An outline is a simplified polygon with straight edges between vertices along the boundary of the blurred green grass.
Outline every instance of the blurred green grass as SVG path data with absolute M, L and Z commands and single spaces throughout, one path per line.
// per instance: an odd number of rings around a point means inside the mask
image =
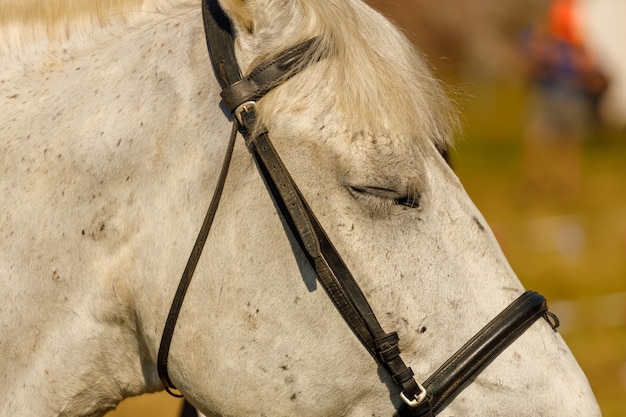
M 599 127 L 592 130 L 582 145 L 582 164 L 579 190 L 575 198 L 564 200 L 538 195 L 523 184 L 527 165 L 524 142 L 524 135 L 529 94 L 521 84 L 510 83 L 501 85 L 465 85 L 465 99 L 460 101 L 465 122 L 465 137 L 459 140 L 452 155 L 454 168 L 469 194 L 491 226 L 512 266 L 525 286 L 543 293 L 559 307 L 559 300 L 568 300 L 568 309 L 563 311 L 563 335 L 590 381 L 605 417 L 624 417 L 626 411 L 626 289 L 626 132 Z M 622 294 L 609 305 L 603 297 L 611 294 Z

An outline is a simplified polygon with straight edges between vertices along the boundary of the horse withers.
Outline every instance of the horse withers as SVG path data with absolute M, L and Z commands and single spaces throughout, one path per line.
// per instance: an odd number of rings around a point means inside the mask
M 119 1 L 89 7 L 79 2 L 26 4 L 3 0 L 0 72 L 0 124 L 2 212 L 0 219 L 1 335 L 0 377 L 5 387 L 0 406 L 2 416 L 99 416 L 126 397 L 164 389 L 157 371 L 157 356 L 167 312 L 217 178 L 231 125 L 207 54 L 199 3 Z M 316 38 L 307 66 L 256 102 L 258 125 L 267 129 L 283 162 L 356 280 L 384 328 L 398 332 L 403 358 L 422 381 L 523 291 L 486 224 L 438 152 L 451 145 L 455 113 L 421 59 L 395 27 L 367 6 L 356 0 L 223 1 L 219 2 L 234 27 L 236 57 L 244 73 L 304 40 Z M 189 401 L 207 415 L 391 416 L 403 406 L 397 387 L 353 335 L 318 282 L 315 273 L 268 191 L 247 148 L 238 142 L 220 204 L 177 322 L 168 357 L 168 376 Z M 543 320 L 537 321 L 440 411 L 442 415 L 561 416 L 600 414 L 589 385 L 561 337 Z

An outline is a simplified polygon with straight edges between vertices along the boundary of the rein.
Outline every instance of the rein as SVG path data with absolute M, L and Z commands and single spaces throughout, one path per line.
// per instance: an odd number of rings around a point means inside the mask
M 181 396 L 172 392 L 175 387 L 168 374 L 168 354 L 178 316 L 189 284 L 200 257 L 218 206 L 228 169 L 237 131 L 241 133 L 264 181 L 281 214 L 316 272 L 322 286 L 335 306 L 355 335 L 377 363 L 389 373 L 399 390 L 403 403 L 396 416 L 434 416 L 446 405 L 485 367 L 540 317 L 545 317 L 555 330 L 559 322 L 547 309 L 545 298 L 531 290 L 524 293 L 484 327 L 422 384 L 415 380 L 413 371 L 401 359 L 397 332 L 385 333 L 362 291 L 307 203 L 272 145 L 267 130 L 257 124 L 257 100 L 313 62 L 304 62 L 304 56 L 315 45 L 316 37 L 284 51 L 272 60 L 256 67 L 243 78 L 234 51 L 234 37 L 229 21 L 215 0 L 203 0 L 202 7 L 207 43 L 215 75 L 222 89 L 222 99 L 234 117 L 232 134 L 213 198 L 197 239 L 182 276 L 166 321 L 157 358 L 157 369 L 162 382 L 169 394 Z

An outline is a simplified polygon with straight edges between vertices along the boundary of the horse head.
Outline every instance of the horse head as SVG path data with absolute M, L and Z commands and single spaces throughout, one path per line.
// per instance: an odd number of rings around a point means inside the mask
M 256 126 L 268 131 L 292 176 L 349 267 L 385 328 L 397 330 L 405 357 L 417 375 L 428 375 L 478 330 L 523 291 L 521 283 L 512 272 L 485 221 L 439 153 L 450 145 L 455 122 L 454 111 L 420 57 L 388 22 L 360 2 L 255 2 L 224 1 L 220 2 L 234 28 L 237 57 L 244 74 L 272 59 L 278 52 L 308 39 L 316 39 L 303 60 L 307 66 L 266 94 L 258 103 Z M 400 404 L 389 374 L 379 367 L 375 373 L 371 359 L 348 330 L 316 281 L 316 276 L 285 220 L 274 213 L 277 202 L 270 199 L 260 178 L 251 181 L 250 170 L 235 172 L 237 203 L 223 200 L 229 218 L 218 221 L 217 237 L 236 236 L 231 245 L 209 253 L 229 265 L 227 276 L 248 277 L 215 285 L 214 278 L 201 280 L 199 294 L 223 307 L 210 306 L 214 319 L 208 340 L 220 340 L 220 328 L 229 333 L 228 341 L 202 343 L 197 355 L 178 368 L 196 374 L 191 391 L 185 394 L 198 404 L 211 404 L 207 412 L 239 414 L 261 409 L 268 414 L 359 415 L 365 411 L 378 415 L 391 414 Z M 587 383 L 559 335 L 543 320 L 517 341 L 445 409 L 451 414 L 558 415 L 598 413 Z M 229 391 L 251 393 L 245 406 L 225 403 Z M 203 276 L 225 276 L 214 265 Z M 204 357 L 207 364 L 194 372 L 188 369 Z M 244 199 L 255 214 L 238 210 Z M 239 376 L 226 380 L 217 376 L 231 373 Z M 247 282 L 254 282 L 255 291 L 246 291 Z M 248 256 L 241 258 L 242 244 Z M 287 282 L 286 277 L 301 277 Z
M 194 5 L 175 6 L 170 14 L 145 14 L 120 29 L 98 29 L 92 40 L 80 35 L 42 54 L 36 47 L 5 64 L 1 98 L 7 103 L 0 130 L 7 139 L 0 161 L 14 175 L 2 177 L 8 213 L 0 223 L 4 306 L 12 306 L 3 317 L 1 345 L 13 360 L 1 361 L 0 376 L 9 389 L 0 409 L 8 415 L 97 415 L 127 396 L 164 389 L 157 373 L 157 358 L 167 312 L 217 178 L 232 118 L 219 97 L 220 88 L 210 68 L 199 9 Z M 455 110 L 419 55 L 394 26 L 359 0 L 219 0 L 233 29 L 235 55 L 244 76 L 293 46 L 314 38 L 300 62 L 304 64 L 256 101 L 251 137 L 267 132 L 284 165 L 371 306 L 383 329 L 398 333 L 402 358 L 422 382 L 523 291 L 487 224 L 440 153 L 451 146 L 456 126 Z M 404 406 L 396 383 L 359 342 L 328 297 L 290 225 L 245 145 L 237 142 L 217 212 L 176 323 L 167 361 L 168 377 L 186 398 L 207 415 L 391 416 Z M 545 320 L 537 321 L 441 408 L 443 415 L 551 416 L 600 415 L 588 382 L 559 334 Z M 16 304 L 21 296 L 37 308 L 25 309 Z

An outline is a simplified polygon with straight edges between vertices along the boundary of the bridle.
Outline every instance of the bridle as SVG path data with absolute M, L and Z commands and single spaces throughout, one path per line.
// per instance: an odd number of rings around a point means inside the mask
M 203 0 L 202 7 L 206 38 L 215 75 L 223 91 L 221 95 L 224 103 L 233 115 L 233 128 L 223 165 L 211 203 L 197 239 L 182 276 L 165 324 L 157 360 L 158 373 L 165 389 L 173 395 L 181 396 L 172 392 L 175 387 L 168 374 L 168 354 L 178 316 L 188 287 L 201 254 L 217 209 L 228 170 L 236 135 L 240 132 L 277 207 L 317 274 L 319 281 L 337 309 L 360 342 L 379 365 L 387 371 L 399 389 L 403 404 L 397 411 L 396 416 L 434 416 L 445 406 L 496 357 L 538 319 L 543 316 L 555 330 L 559 320 L 548 311 L 545 298 L 536 292 L 526 291 L 484 327 L 426 380 L 422 385 L 415 380 L 413 372 L 400 357 L 397 332 L 385 333 L 359 286 L 313 213 L 273 147 L 267 131 L 257 124 L 256 102 L 271 90 L 314 61 L 306 62 L 305 58 L 318 40 L 313 38 L 287 50 L 253 69 L 248 76 L 242 77 L 234 52 L 234 36 L 229 22 L 216 0 Z

